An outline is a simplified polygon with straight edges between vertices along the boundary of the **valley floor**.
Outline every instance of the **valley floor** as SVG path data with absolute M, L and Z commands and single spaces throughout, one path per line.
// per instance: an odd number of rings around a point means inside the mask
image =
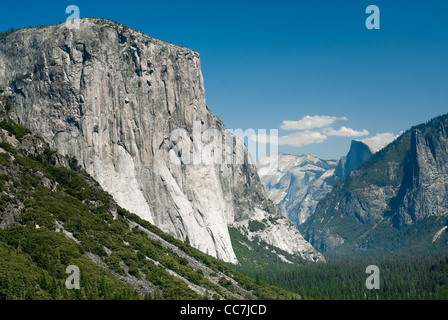
M 391 256 L 386 255 L 375 257 L 333 257 L 329 255 L 326 263 L 305 263 L 300 265 L 282 264 L 273 264 L 260 270 L 246 269 L 241 266 L 239 270 L 260 280 L 281 287 L 299 294 L 303 299 L 343 300 L 448 300 L 448 254 L 435 254 L 437 255 Z M 378 266 L 379 284 L 379 289 L 367 289 L 366 283 L 372 274 L 366 272 L 367 266 Z

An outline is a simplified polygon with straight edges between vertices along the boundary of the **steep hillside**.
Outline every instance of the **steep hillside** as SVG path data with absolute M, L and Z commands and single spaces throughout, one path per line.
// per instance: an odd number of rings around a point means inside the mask
M 314 215 L 303 224 L 301 229 L 309 241 L 317 248 L 324 251 L 330 251 L 340 246 L 341 251 L 371 252 L 422 251 L 434 249 L 447 250 L 448 235 L 446 231 L 448 212 L 448 115 L 443 115 L 428 122 L 412 128 L 403 134 L 385 148 L 375 154 L 366 162 L 357 169 L 351 172 L 346 179 L 340 180 L 329 194 L 318 204 Z
M 78 165 L 76 159 L 64 156 L 51 149 L 47 143 L 28 129 L 13 122 L 6 114 L 11 102 L 9 96 L 2 91 L 0 95 L 0 299 L 205 299 L 294 299 L 300 296 L 267 285 L 242 275 L 219 261 L 170 236 L 148 222 L 120 207 L 108 193 Z M 68 276 L 65 272 L 69 264 L 80 268 L 80 289 L 68 290 L 64 284 Z

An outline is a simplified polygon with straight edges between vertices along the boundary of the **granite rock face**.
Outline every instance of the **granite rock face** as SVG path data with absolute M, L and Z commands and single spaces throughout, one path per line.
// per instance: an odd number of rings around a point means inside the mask
M 0 40 L 0 85 L 12 92 L 16 108 L 13 112 L 15 121 L 40 135 L 61 154 L 73 156 L 100 185 L 111 194 L 120 206 L 140 216 L 181 240 L 189 240 L 190 244 L 204 252 L 228 262 L 237 263 L 226 225 L 248 219 L 259 209 L 267 215 L 279 215 L 276 207 L 267 197 L 254 165 L 243 143 L 228 133 L 222 122 L 208 110 L 206 104 L 200 57 L 197 52 L 149 37 L 137 31 L 111 21 L 95 19 L 80 19 L 80 29 L 68 29 L 64 24 L 40 28 L 19 30 Z M 219 154 L 220 149 L 210 147 L 211 141 L 223 141 L 232 148 L 223 150 L 225 156 L 238 155 L 239 159 L 219 165 L 204 161 Z M 203 161 L 189 163 L 184 162 L 188 151 Z M 184 148 L 177 148 L 181 140 Z
M 397 227 L 413 224 L 428 217 L 435 216 L 443 216 L 448 215 L 448 120 L 443 118 L 434 120 L 431 128 L 418 128 L 412 131 L 409 150 L 403 164 L 404 176 L 397 195 L 393 202 L 394 208 L 393 214 L 394 222 Z

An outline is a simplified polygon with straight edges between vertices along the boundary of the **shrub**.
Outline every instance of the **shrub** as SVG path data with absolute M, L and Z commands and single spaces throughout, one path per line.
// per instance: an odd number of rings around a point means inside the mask
M 265 227 L 265 226 L 262 222 L 255 220 L 250 220 L 248 226 L 250 231 L 253 232 L 259 231 L 264 229 Z
M 0 127 L 4 129 L 10 133 L 16 136 L 16 138 L 20 141 L 22 141 L 22 138 L 26 135 L 32 133 L 29 129 L 22 126 L 18 125 L 9 119 L 4 119 L 4 120 L 0 122 Z

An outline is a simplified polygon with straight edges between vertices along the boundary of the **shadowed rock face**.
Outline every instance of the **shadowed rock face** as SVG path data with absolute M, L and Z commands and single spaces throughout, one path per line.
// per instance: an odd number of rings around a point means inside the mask
M 404 176 L 397 195 L 392 201 L 394 224 L 399 228 L 405 225 L 409 225 L 431 216 L 440 216 L 448 214 L 448 119 L 434 121 L 431 128 L 416 129 L 412 131 L 410 142 L 410 148 L 403 163 Z
M 254 165 L 250 163 L 247 151 L 243 143 L 231 135 L 233 148 L 242 152 L 243 163 L 232 165 L 181 164 L 173 149 L 172 131 L 180 128 L 189 133 L 186 137 L 190 150 L 197 150 L 204 142 L 191 134 L 198 123 L 200 132 L 216 128 L 224 137 L 226 130 L 221 121 L 209 111 L 206 105 L 200 58 L 197 52 L 152 38 L 114 22 L 95 19 L 81 19 L 80 28 L 70 30 L 63 25 L 17 31 L 0 40 L 0 85 L 11 88 L 16 106 L 15 120 L 40 135 L 62 154 L 76 157 L 81 165 L 115 198 L 119 205 L 149 221 L 183 241 L 188 237 L 190 243 L 202 251 L 228 262 L 237 262 L 226 225 L 249 219 L 257 209 L 267 215 L 278 215 L 276 208 L 266 196 Z
M 340 159 L 337 166 L 335 170 L 335 175 L 340 178 L 345 178 L 353 170 L 359 167 L 363 163 L 369 159 L 373 153 L 367 145 L 360 141 L 352 140 L 350 150 L 348 154 Z

